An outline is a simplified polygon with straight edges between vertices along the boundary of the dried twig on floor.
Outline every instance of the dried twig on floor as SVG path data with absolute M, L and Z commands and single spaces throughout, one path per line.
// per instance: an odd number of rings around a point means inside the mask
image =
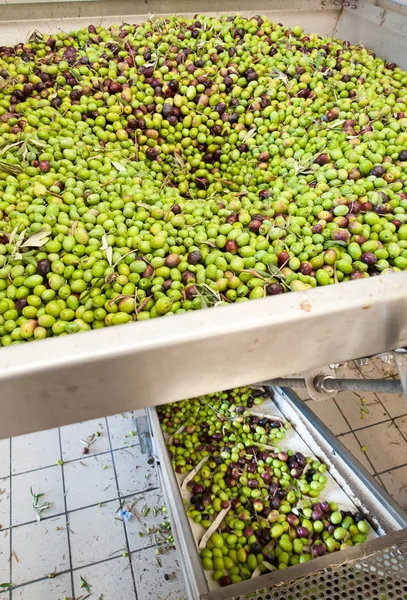
M 83 454 L 88 454 L 92 445 L 94 444 L 101 435 L 102 434 L 98 431 L 94 433 L 93 433 L 89 436 L 87 436 L 85 440 L 80 439 L 80 441 L 84 446 L 83 450 L 82 451 Z

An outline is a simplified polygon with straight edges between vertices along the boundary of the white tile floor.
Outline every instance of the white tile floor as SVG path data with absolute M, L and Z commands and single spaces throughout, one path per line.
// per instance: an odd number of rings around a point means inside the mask
M 76 600 L 87 595 L 86 584 L 96 600 L 181 600 L 185 594 L 176 551 L 172 550 L 160 555 L 161 568 L 158 564 L 153 535 L 140 535 L 155 528 L 163 518 L 162 513 L 147 512 L 146 508 L 163 507 L 163 500 L 154 468 L 149 467 L 141 454 L 131 413 L 91 421 L 57 429 L 0 441 L 0 584 L 13 583 L 13 588 L 0 587 L 0 600 Z M 309 405 L 319 417 L 403 508 L 407 510 L 407 405 L 404 398 L 396 395 L 356 394 L 341 392 L 333 399 L 320 403 L 309 401 Z M 380 377 L 387 374 L 387 367 L 375 359 L 361 369 L 352 363 L 338 370 L 338 374 L 350 377 Z M 31 491 L 35 494 L 45 494 L 37 503 L 50 503 L 37 522 Z M 136 515 L 125 525 L 120 518 L 119 507 L 128 507 Z M 302 389 L 301 397 L 307 400 Z
M 94 420 L 57 429 L 0 441 L 0 600 L 76 600 L 87 596 L 87 585 L 94 599 L 112 600 L 183 599 L 185 594 L 176 551 L 172 549 L 162 551 L 159 558 L 162 566 L 158 567 L 154 536 L 144 534 L 148 530 L 154 531 L 166 515 L 160 510 L 164 505 L 155 469 L 148 466 L 141 453 L 133 419 L 144 411 Z M 33 507 L 33 494 L 43 494 L 36 504 L 50 503 L 42 512 L 40 523 Z M 119 514 L 122 507 L 126 507 L 135 514 L 126 525 Z M 4 584 L 13 583 L 10 591 Z

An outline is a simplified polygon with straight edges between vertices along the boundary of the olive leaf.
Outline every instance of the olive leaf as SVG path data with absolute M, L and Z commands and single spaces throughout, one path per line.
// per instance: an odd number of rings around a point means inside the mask
M 41 42 L 43 39 L 43 35 L 37 30 L 32 30 L 28 35 L 26 39 L 27 42 L 30 43 Z
M 14 229 L 9 236 L 9 244 L 12 244 L 14 240 L 16 234 L 18 230 L 19 226 L 17 225 Z
M 315 62 L 315 70 L 318 71 L 323 61 L 323 57 L 322 55 L 318 50 Z
M 185 167 L 185 163 L 182 157 L 176 152 L 174 152 L 174 159 L 178 166 L 182 169 Z
M 21 173 L 22 169 L 17 165 L 8 163 L 7 161 L 0 160 L 0 170 L 4 172 L 9 173 L 13 175 L 17 175 L 17 174 Z
M 245 144 L 253 137 L 257 134 L 257 130 L 256 129 L 252 129 L 248 131 L 244 137 L 242 143 Z
M 328 248 L 333 247 L 336 245 L 344 246 L 345 247 L 347 246 L 346 242 L 345 242 L 341 240 L 329 240 L 324 243 L 324 248 Z
M 121 163 L 114 161 L 112 161 L 111 164 L 120 172 L 125 172 L 126 170 L 126 169 Z
M 113 250 L 111 246 L 109 246 L 108 241 L 106 235 L 102 235 L 102 246 L 99 248 L 103 251 L 105 251 L 107 262 L 108 260 L 109 266 L 112 266 L 113 259 L 112 261 Z
M 32 234 L 20 245 L 21 248 L 30 247 L 40 247 L 44 245 L 48 240 L 50 236 L 50 231 L 42 229 L 42 230 Z

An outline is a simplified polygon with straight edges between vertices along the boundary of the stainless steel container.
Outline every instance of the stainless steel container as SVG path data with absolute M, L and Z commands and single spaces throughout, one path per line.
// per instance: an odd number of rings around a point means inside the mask
M 14 435 L 141 407 L 150 406 L 281 376 L 337 362 L 407 346 L 407 272 L 248 303 L 130 325 L 5 349 L 0 351 L 0 437 Z M 209 591 L 200 563 L 187 517 L 182 504 L 154 409 L 149 411 L 153 441 L 183 565 L 189 598 L 210 600 L 232 598 L 300 598 L 312 600 L 319 598 L 407 598 L 407 522 L 404 514 L 312 413 L 293 395 L 277 389 L 276 402 L 279 409 L 293 422 L 312 450 L 327 459 L 336 480 L 357 505 L 365 509 L 371 516 L 381 537 L 358 547 L 221 590 Z M 362 42 L 380 55 L 407 69 L 407 4 L 394 0 L 287 0 L 282 4 L 274 0 L 257 0 L 250 8 L 244 0 L 218 2 L 207 0 L 198 4 L 188 0 L 145 0 L 141 2 L 126 0 L 75 1 L 67 2 L 0 0 L 0 44 L 15 44 L 34 30 L 50 33 L 58 29 L 69 31 L 95 22 L 102 25 L 143 20 L 150 14 L 241 13 L 264 14 L 273 20 L 325 35 L 332 35 L 355 43 Z

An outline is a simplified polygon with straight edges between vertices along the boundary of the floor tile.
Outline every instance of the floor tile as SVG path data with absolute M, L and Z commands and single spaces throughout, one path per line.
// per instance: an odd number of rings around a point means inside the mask
M 378 396 L 381 402 L 385 408 L 392 418 L 398 417 L 407 414 L 407 403 L 406 399 L 403 394 L 380 394 Z
M 10 475 L 10 439 L 0 439 L 0 478 L 5 477 Z
M 124 506 L 135 514 L 135 517 L 130 520 L 126 525 L 130 551 L 138 550 L 154 545 L 154 533 L 165 518 L 168 518 L 167 513 L 159 510 L 165 506 L 161 490 L 154 490 L 141 495 L 127 498 Z M 152 534 L 146 534 L 148 529 L 152 530 Z M 148 512 L 146 516 L 142 515 Z
M 394 467 L 401 466 L 406 462 L 407 454 L 407 443 L 402 436 L 396 427 L 392 422 L 388 422 L 354 432 L 361 446 L 366 446 L 366 452 L 374 467 L 377 473 L 380 473 Z
M 360 366 L 357 367 L 363 378 L 367 379 L 376 378 L 382 378 L 384 375 L 383 371 L 384 369 L 383 363 L 378 359 L 369 359 L 366 365 Z
M 394 421 L 398 428 L 401 432 L 403 436 L 407 439 L 407 416 L 403 416 L 405 417 L 398 418 Z M 407 456 L 406 458 L 406 463 L 407 461 Z
M 335 399 L 337 405 L 341 410 L 344 415 L 351 426 L 351 430 L 356 430 L 367 426 L 376 424 L 390 419 L 388 414 L 378 400 L 375 394 L 371 393 L 362 393 L 358 394 L 346 391 L 338 393 Z
M 81 458 L 85 455 L 84 450 L 85 446 L 81 441 L 90 441 L 89 451 L 88 454 L 93 455 L 110 450 L 110 446 L 105 423 L 105 419 L 101 418 L 67 426 L 61 427 L 62 458 L 64 462 L 76 459 Z M 95 441 L 91 442 L 92 435 Z
M 70 573 L 65 573 L 54 578 L 50 578 L 15 589 L 12 593 L 13 597 L 13 600 L 64 600 L 64 598 L 72 598 L 72 586 Z
M 120 557 L 96 565 L 92 565 L 78 570 L 74 572 L 74 581 L 75 597 L 78 598 L 84 594 L 84 589 L 80 587 L 82 582 L 81 577 L 86 581 L 94 598 L 103 598 L 103 600 L 132 600 L 136 598 L 130 565 L 128 558 Z
M 70 537 L 72 554 L 72 562 L 74 567 L 80 567 L 94 562 L 106 560 L 114 553 L 119 553 L 125 549 L 125 538 L 123 525 L 122 521 L 118 518 L 119 503 L 117 500 L 100 506 L 92 507 L 69 513 L 68 517 L 72 534 Z
M 407 466 L 404 466 L 386 473 L 381 474 L 381 479 L 383 483 L 387 490 L 394 499 L 404 510 L 407 510 Z
M 374 474 L 374 470 L 366 455 L 358 441 L 354 433 L 351 432 L 344 435 L 337 437 L 344 445 L 363 466 L 368 470 L 370 474 Z
M 151 590 L 154 589 L 154 600 L 183 600 L 186 596 L 183 579 L 180 569 L 179 559 L 176 550 L 170 550 L 158 556 L 162 567 L 158 568 L 157 557 L 154 548 L 151 548 L 132 554 L 132 560 L 135 578 L 138 600 L 152 600 Z M 167 581 L 164 577 L 165 573 L 170 577 Z
M 13 584 L 22 584 L 32 580 L 47 577 L 50 573 L 63 571 L 69 569 L 69 558 L 68 543 L 65 516 L 54 518 L 14 528 L 12 532 L 12 547 L 14 552 L 12 568 L 13 578 Z
M 45 494 L 37 503 L 50 502 L 50 507 L 41 513 L 41 517 L 45 518 L 57 515 L 65 512 L 65 508 L 61 466 L 54 466 L 49 468 L 18 475 L 12 477 L 12 521 L 13 525 L 18 525 L 37 520 L 36 512 L 33 507 L 34 500 L 31 494 L 31 488 L 34 494 Z
M 319 402 L 317 401 L 312 401 L 308 403 L 308 407 L 312 409 L 312 410 L 335 435 L 346 433 L 350 430 L 349 427 L 337 406 L 333 398 L 331 398 Z
M 145 415 L 145 410 L 137 410 L 135 411 L 129 412 L 109 417 L 107 419 L 112 449 L 118 449 L 127 446 L 131 446 L 140 442 L 136 431 L 135 420 L 137 417 Z
M 10 525 L 10 477 L 0 479 L 0 531 L 9 527 Z
M 10 583 L 10 561 L 9 563 L 10 555 L 10 539 L 8 530 L 0 533 L 0 582 Z
M 13 474 L 21 473 L 35 469 L 53 465 L 60 459 L 60 450 L 58 430 L 53 428 L 52 430 L 43 431 L 12 438 L 12 470 Z
M 116 468 L 120 492 L 122 496 L 141 492 L 153 488 L 158 487 L 158 480 L 155 468 L 147 464 L 146 456 L 142 454 L 139 445 L 130 449 L 118 450 L 113 452 Z
M 118 497 L 116 482 L 111 455 L 111 453 L 84 458 L 80 461 L 75 461 L 64 464 L 64 469 L 66 496 L 67 506 L 68 510 L 73 510 L 87 506 L 115 499 Z

